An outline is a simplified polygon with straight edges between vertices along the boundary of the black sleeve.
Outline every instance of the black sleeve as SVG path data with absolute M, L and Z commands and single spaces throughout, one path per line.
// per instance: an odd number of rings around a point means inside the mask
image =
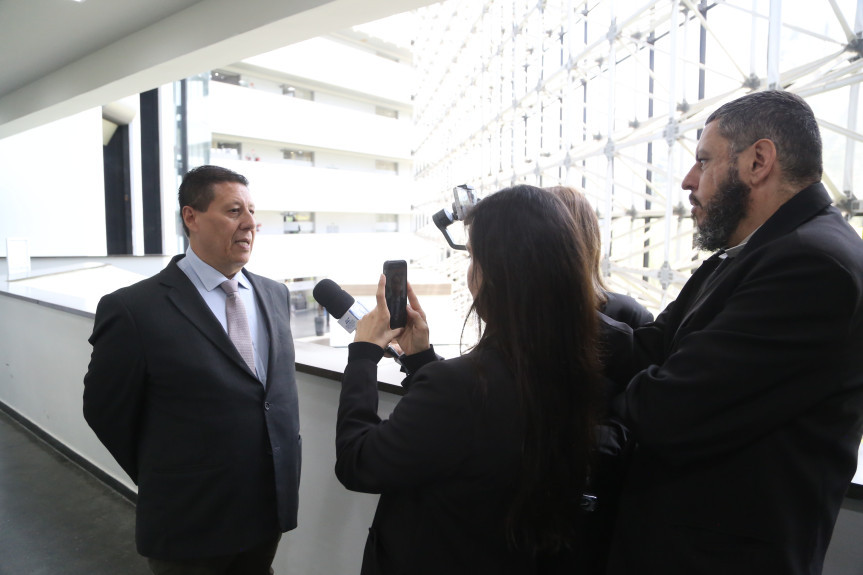
M 109 294 L 101 299 L 97 309 L 93 333 L 89 340 L 93 347 L 88 371 L 84 378 L 83 409 L 84 417 L 99 439 L 133 481 L 137 483 L 137 447 L 146 377 L 146 366 L 142 344 L 132 315 L 117 294 Z
M 396 406 L 388 420 L 381 420 L 377 414 L 378 398 L 376 386 L 376 360 L 365 351 L 355 353 L 352 348 L 343 379 L 339 406 L 336 437 L 336 475 L 346 488 L 356 491 L 375 493 L 433 482 L 449 475 L 468 457 L 474 419 L 468 390 L 473 383 L 446 361 L 432 362 L 416 373 L 413 384 Z
M 403 389 L 409 389 L 413 379 L 413 375 L 423 366 L 434 361 L 440 361 L 444 358 L 438 355 L 434 352 L 433 346 L 430 345 L 429 349 L 410 355 L 402 355 L 400 359 L 401 367 L 401 371 L 407 375 L 401 383 Z
M 849 329 L 858 295 L 854 284 L 860 280 L 827 256 L 808 252 L 801 246 L 796 250 L 759 262 L 725 302 L 720 312 L 704 327 L 682 335 L 668 356 L 634 376 L 625 393 L 625 415 L 640 443 L 658 451 L 679 462 L 706 459 L 737 448 L 800 415 L 839 390 L 842 380 L 823 375 L 833 353 L 840 353 Z M 636 337 L 652 327 L 637 330 Z

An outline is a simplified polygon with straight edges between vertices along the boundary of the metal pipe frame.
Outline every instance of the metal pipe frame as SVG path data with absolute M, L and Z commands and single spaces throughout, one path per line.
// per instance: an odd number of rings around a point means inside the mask
M 843 209 L 853 206 L 854 190 L 863 180 L 853 166 L 862 160 L 858 120 L 863 69 L 863 0 L 856 0 L 856 15 L 846 13 L 836 0 L 813 0 L 806 5 L 809 14 L 825 15 L 836 30 L 825 31 L 825 22 L 791 22 L 788 4 L 780 12 L 778 0 L 753 0 L 751 9 L 738 3 L 701 0 L 648 0 L 638 4 L 623 0 L 490 0 L 480 4 L 449 1 L 418 11 L 421 20 L 414 58 L 420 72 L 416 100 L 415 176 L 428 188 L 441 190 L 439 202 L 444 204 L 453 185 L 469 182 L 484 194 L 516 183 L 573 185 L 582 188 L 598 209 L 603 232 L 604 270 L 609 284 L 655 305 L 655 312 L 676 296 L 688 273 L 704 255 L 692 248 L 692 225 L 680 186 L 707 115 L 721 104 L 750 91 L 774 86 L 800 94 L 812 103 L 825 137 L 825 182 Z M 777 47 L 796 35 L 817 46 L 805 58 L 784 62 Z M 723 30 L 722 21 L 739 12 L 751 16 L 750 38 L 746 29 Z M 747 66 L 741 66 L 739 47 L 750 45 Z M 769 53 L 752 54 L 754 47 L 766 44 Z M 658 149 L 660 139 L 666 144 L 665 154 Z M 848 104 L 835 106 L 837 97 Z M 438 209 L 432 201 L 426 209 Z

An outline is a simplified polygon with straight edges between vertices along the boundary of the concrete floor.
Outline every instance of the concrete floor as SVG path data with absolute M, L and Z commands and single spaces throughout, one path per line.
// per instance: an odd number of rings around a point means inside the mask
M 830 546 L 825 561 L 823 575 L 863 575 L 863 500 L 846 498 L 837 520 Z
M 134 541 L 134 505 L 36 437 L 4 413 L 0 411 L 0 575 L 145 575 L 150 573 L 146 560 L 136 553 Z
M 127 500 L 43 442 L 0 410 L 0 575 L 145 575 L 149 573 L 146 561 L 136 553 L 134 543 L 134 505 Z M 846 499 L 838 519 L 831 547 L 826 560 L 823 575 L 863 575 L 863 500 Z

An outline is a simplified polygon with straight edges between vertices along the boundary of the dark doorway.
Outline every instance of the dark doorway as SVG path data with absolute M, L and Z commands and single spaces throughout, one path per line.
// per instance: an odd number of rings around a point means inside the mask
M 162 217 L 160 175 L 159 114 L 159 101 L 158 90 L 154 89 L 140 94 L 141 144 L 141 170 L 144 238 L 144 254 L 163 254 L 162 237 Z
M 103 146 L 106 236 L 108 255 L 132 254 L 131 182 L 130 175 L 129 146 L 129 127 L 121 124 L 116 130 L 107 145 Z

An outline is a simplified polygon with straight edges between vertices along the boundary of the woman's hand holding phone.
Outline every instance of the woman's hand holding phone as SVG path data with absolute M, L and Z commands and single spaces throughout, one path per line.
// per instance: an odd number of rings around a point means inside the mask
M 386 277 L 381 273 L 376 293 L 376 306 L 358 321 L 356 329 L 354 341 L 358 342 L 362 341 L 374 343 L 384 349 L 398 336 L 403 332 L 405 328 L 390 329 L 390 317 L 385 296 Z
M 354 341 L 362 341 L 374 343 L 384 349 L 395 339 L 403 353 L 410 355 L 429 349 L 429 330 L 425 313 L 421 307 L 410 283 L 407 283 L 407 323 L 405 328 L 389 329 L 390 317 L 385 296 L 386 277 L 381 273 L 376 293 L 376 307 L 358 321 Z
M 402 332 L 397 338 L 398 345 L 405 354 L 410 355 L 429 349 L 430 345 L 429 340 L 429 330 L 425 313 L 422 309 L 414 292 L 410 283 L 408 281 L 407 286 L 408 307 L 407 305 L 407 322 L 406 326 Z

